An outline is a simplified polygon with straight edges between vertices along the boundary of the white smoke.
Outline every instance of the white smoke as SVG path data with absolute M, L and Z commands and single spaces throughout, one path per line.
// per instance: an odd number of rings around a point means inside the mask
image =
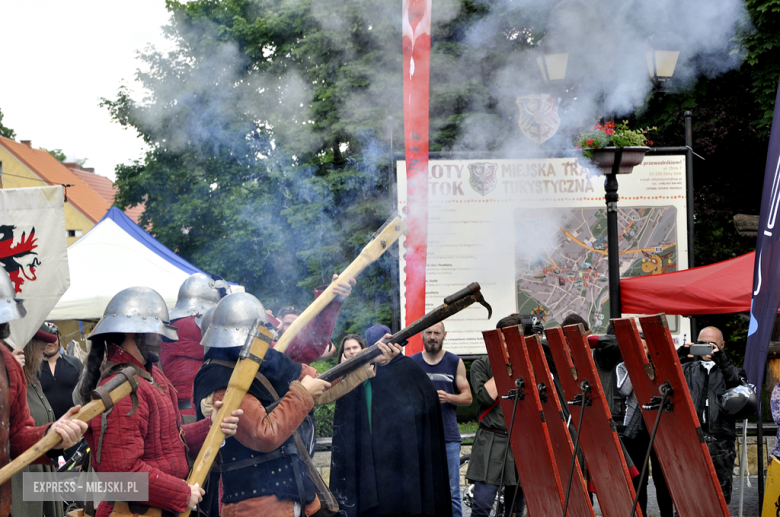
M 699 77 L 715 77 L 740 66 L 741 60 L 735 39 L 741 24 L 747 19 L 746 10 L 742 0 L 691 0 L 683 2 L 668 0 L 630 0 L 625 2 L 565 0 L 556 4 L 545 0 L 498 0 L 492 3 L 488 14 L 468 31 L 465 41 L 479 51 L 488 47 L 496 31 L 508 31 L 507 12 L 523 12 L 528 25 L 517 25 L 509 30 L 509 37 L 525 38 L 532 48 L 508 59 L 486 82 L 486 87 L 497 100 L 502 119 L 517 120 L 519 110 L 512 101 L 519 96 L 529 94 L 550 94 L 561 99 L 561 126 L 558 133 L 562 138 L 542 146 L 552 155 L 571 152 L 570 136 L 587 128 L 602 117 L 613 119 L 627 116 L 644 105 L 653 88 L 650 78 L 645 54 L 654 44 L 657 50 L 679 50 L 680 54 L 670 87 L 671 92 L 680 92 L 692 86 Z M 475 117 L 470 117 L 463 126 L 462 135 L 455 149 L 470 149 L 487 144 L 508 154 L 519 145 L 517 132 L 501 135 Z M 536 60 L 545 53 L 568 53 L 567 79 L 556 84 L 544 82 Z M 481 105 L 470 106 L 470 112 L 480 111 Z

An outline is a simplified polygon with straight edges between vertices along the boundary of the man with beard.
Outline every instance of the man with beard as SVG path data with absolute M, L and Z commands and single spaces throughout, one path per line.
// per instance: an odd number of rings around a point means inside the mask
M 57 432 L 64 439 L 55 449 L 71 447 L 77 443 L 87 428 L 87 423 L 69 418 L 80 410 L 81 406 L 74 407 L 54 423 L 36 427 L 27 404 L 26 379 L 19 363 L 12 354 L 10 348 L 4 341 L 10 334 L 10 322 L 24 317 L 26 313 L 22 300 L 14 299 L 15 292 L 13 283 L 5 270 L 0 268 L 0 465 L 4 465 L 31 447 L 48 433 Z M 0 517 L 7 517 L 11 510 L 11 481 L 0 486 Z M 59 455 L 59 450 L 54 450 L 32 463 L 53 465 L 52 460 Z
M 60 344 L 60 333 L 58 328 L 51 324 L 44 323 L 36 334 L 36 338 L 42 339 L 46 344 L 43 353 L 44 358 L 39 376 L 41 387 L 54 413 L 55 418 L 59 418 L 66 413 L 72 404 L 72 393 L 78 382 L 83 366 L 78 358 L 71 356 L 66 356 L 62 351 Z
M 452 509 L 447 479 L 446 456 L 440 404 L 435 390 L 427 376 L 415 362 L 401 354 L 398 345 L 387 344 L 384 358 L 377 362 L 376 375 L 341 398 L 336 403 L 333 430 L 333 446 L 331 458 L 330 487 L 340 506 L 341 513 L 349 517 L 364 517 L 410 515 L 450 516 Z M 365 332 L 366 343 L 376 344 L 382 337 L 390 337 L 389 328 L 375 324 Z
M 453 517 L 461 517 L 460 462 L 461 438 L 457 421 L 457 406 L 469 406 L 472 402 L 472 395 L 466 375 L 465 363 L 456 355 L 443 349 L 443 342 L 447 335 L 443 322 L 439 322 L 423 331 L 424 351 L 411 356 L 423 369 L 436 388 L 442 411 L 452 505 Z

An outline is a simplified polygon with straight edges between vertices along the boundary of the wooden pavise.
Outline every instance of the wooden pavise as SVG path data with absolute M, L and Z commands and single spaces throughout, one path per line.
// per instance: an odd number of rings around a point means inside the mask
M 728 517 L 730 513 L 720 486 L 682 370 L 676 349 L 664 314 L 638 318 L 649 352 L 645 354 L 635 319 L 612 319 L 617 340 L 648 431 L 657 427 L 657 434 L 652 445 L 660 463 L 676 510 L 681 517 Z M 666 398 L 662 408 L 660 401 L 665 392 Z M 691 490 L 691 480 L 695 480 L 695 490 Z

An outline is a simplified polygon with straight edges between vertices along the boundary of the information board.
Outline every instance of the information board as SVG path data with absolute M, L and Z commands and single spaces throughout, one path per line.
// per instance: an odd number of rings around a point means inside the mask
M 426 272 L 426 311 L 442 303 L 444 297 L 475 281 L 480 283 L 485 298 L 494 308 L 493 318 L 487 321 L 483 307 L 475 305 L 446 321 L 446 349 L 461 355 L 486 353 L 480 332 L 494 327 L 499 319 L 514 312 L 538 314 L 548 327 L 558 325 L 570 312 L 586 317 L 595 333 L 605 333 L 609 320 L 607 216 L 604 195 L 604 176 L 596 169 L 585 168 L 574 158 L 552 158 L 537 160 L 432 160 L 429 165 L 428 220 L 428 250 Z M 685 155 L 647 156 L 632 174 L 619 175 L 618 227 L 621 277 L 625 278 L 688 269 Z M 406 206 L 406 163 L 397 161 L 398 207 L 403 212 Z M 691 335 L 686 318 L 668 317 L 673 336 L 679 341 Z M 400 267 L 401 318 L 405 326 L 405 299 L 422 294 L 405 292 L 405 264 L 402 253 Z

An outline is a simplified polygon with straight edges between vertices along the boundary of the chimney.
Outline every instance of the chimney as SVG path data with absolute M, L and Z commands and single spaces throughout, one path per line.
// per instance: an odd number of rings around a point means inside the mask
M 26 145 L 27 147 L 32 148 L 31 144 L 31 140 L 22 140 L 19 142 L 23 145 Z

